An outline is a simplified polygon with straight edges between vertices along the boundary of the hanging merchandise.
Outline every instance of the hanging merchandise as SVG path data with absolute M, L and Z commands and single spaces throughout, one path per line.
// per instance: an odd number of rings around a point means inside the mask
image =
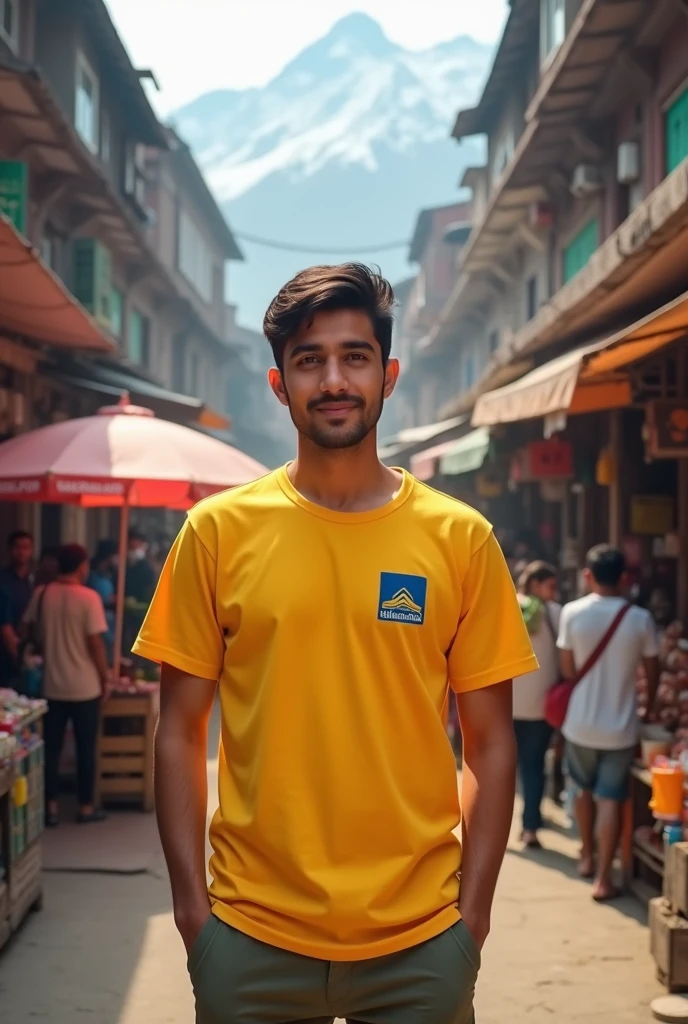
M 595 481 L 599 486 L 608 487 L 612 485 L 616 479 L 616 466 L 614 458 L 610 448 L 605 446 L 600 453 L 595 468 Z

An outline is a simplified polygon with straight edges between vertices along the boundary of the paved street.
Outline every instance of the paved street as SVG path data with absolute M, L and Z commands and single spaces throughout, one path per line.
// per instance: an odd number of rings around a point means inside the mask
M 91 1024 L 190 1024 L 194 1019 L 182 948 L 173 926 L 167 882 L 157 850 L 151 856 L 143 857 L 146 872 L 132 875 L 65 873 L 46 873 L 44 912 L 31 918 L 0 961 L 0 1019 L 13 1024 L 44 1018 L 55 1024 L 72 1024 L 83 1019 Z M 637 1024 L 650 1020 L 649 1001 L 659 993 L 648 951 L 648 937 L 641 912 L 632 901 L 613 907 L 598 907 L 590 900 L 589 887 L 575 878 L 573 867 L 576 845 L 563 830 L 544 834 L 548 849 L 537 855 L 522 856 L 516 843 L 509 848 L 499 892 L 492 935 L 486 950 L 478 997 L 478 1024 L 526 1022 Z M 135 843 L 154 833 L 127 817 L 127 826 Z M 212 788 L 216 766 L 210 762 Z

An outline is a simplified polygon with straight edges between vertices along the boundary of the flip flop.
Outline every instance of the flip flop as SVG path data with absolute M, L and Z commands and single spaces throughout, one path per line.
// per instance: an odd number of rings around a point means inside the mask
M 613 901 L 620 898 L 622 894 L 620 890 L 613 886 L 609 890 L 602 894 L 593 894 L 592 897 L 593 901 L 599 904 Z

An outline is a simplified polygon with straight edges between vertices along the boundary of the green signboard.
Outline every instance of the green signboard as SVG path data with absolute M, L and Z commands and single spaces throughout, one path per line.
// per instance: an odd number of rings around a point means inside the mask
M 21 234 L 26 234 L 26 219 L 28 192 L 28 176 L 26 163 L 15 161 L 0 161 L 0 212 L 7 217 Z

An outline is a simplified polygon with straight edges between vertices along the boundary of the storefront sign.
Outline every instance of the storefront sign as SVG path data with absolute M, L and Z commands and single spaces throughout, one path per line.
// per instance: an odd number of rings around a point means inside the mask
M 636 495 L 631 497 L 630 508 L 630 526 L 633 534 L 657 536 L 662 536 L 672 531 L 675 525 L 674 500 L 669 496 L 643 495 Z
M 26 163 L 15 161 L 0 161 L 0 212 L 5 215 L 21 234 L 26 234 L 26 218 L 28 195 L 28 175 Z
M 646 416 L 648 431 L 648 454 L 655 458 L 672 458 L 688 456 L 688 399 L 683 400 L 657 400 L 649 403 L 646 409 Z
M 511 465 L 511 478 L 518 482 L 535 482 L 551 480 L 564 480 L 573 477 L 573 450 L 571 444 L 557 439 L 553 440 L 532 442 L 518 452 Z

